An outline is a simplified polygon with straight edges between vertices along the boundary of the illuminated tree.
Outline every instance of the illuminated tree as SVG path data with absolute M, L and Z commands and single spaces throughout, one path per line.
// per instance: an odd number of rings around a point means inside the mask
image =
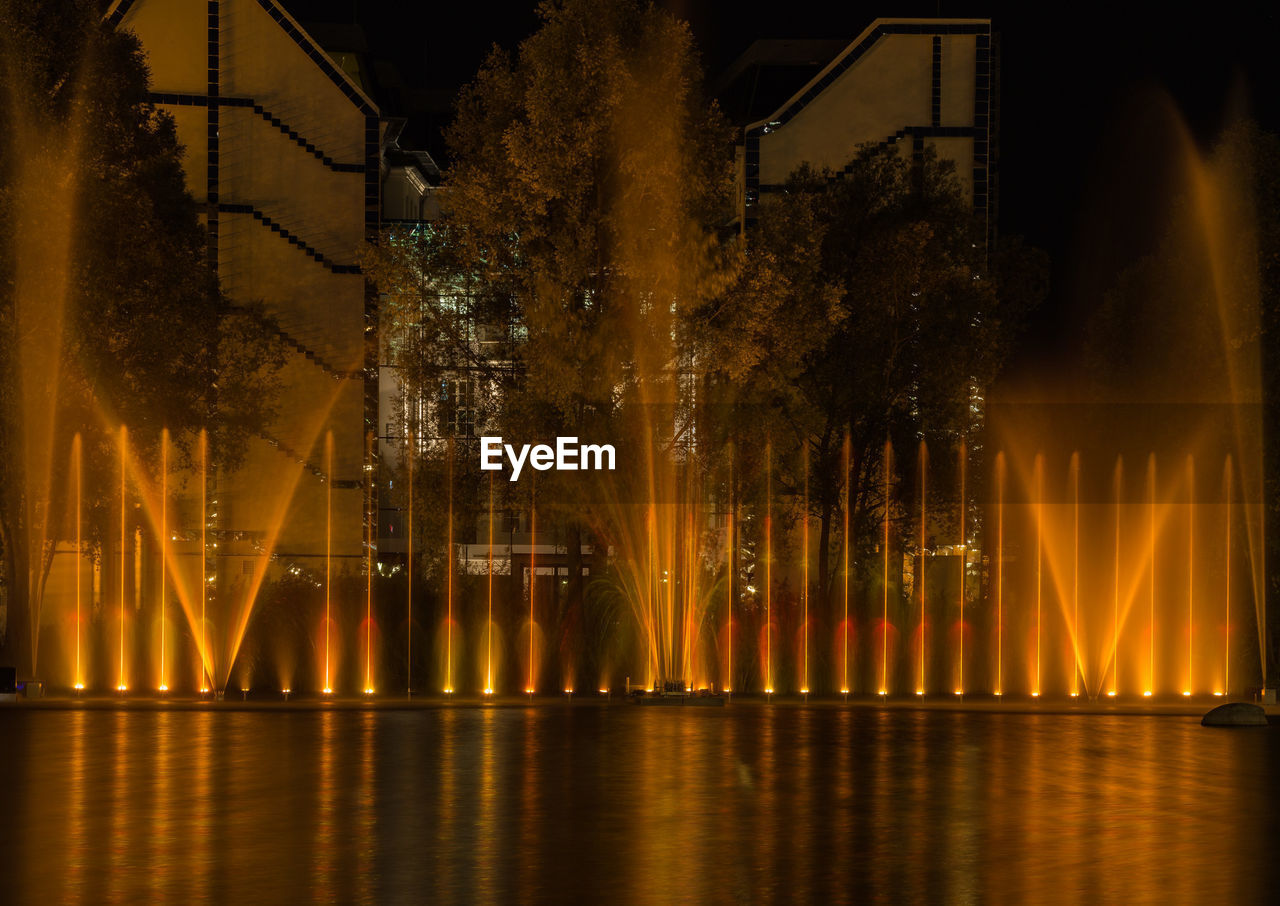
M 373 267 L 381 289 L 391 294 L 390 324 L 423 340 L 399 364 L 410 395 L 430 397 L 444 374 L 464 367 L 481 373 L 497 401 L 488 427 L 533 441 L 572 434 L 632 452 L 653 447 L 671 453 L 681 345 L 682 312 L 719 290 L 723 263 L 713 231 L 725 212 L 728 185 L 727 134 L 715 109 L 698 95 L 701 79 L 687 26 L 658 9 L 630 0 L 567 0 L 542 4 L 542 27 L 511 56 L 496 49 L 461 96 L 448 137 L 453 163 L 442 191 L 444 219 L 410 245 L 387 242 Z M 581 548 L 584 532 L 608 535 L 609 519 L 580 489 L 549 472 L 539 475 L 540 527 L 558 525 L 570 560 L 569 610 L 579 608 L 583 592 Z M 481 325 L 502 341 L 478 356 L 474 334 L 455 327 L 460 323 Z M 645 418 L 667 406 L 667 418 Z
M 759 229 L 749 235 L 745 265 L 737 285 L 698 316 L 705 322 L 703 358 L 717 371 L 717 393 L 740 418 L 725 422 L 744 457 L 765 432 L 774 439 L 776 486 L 793 501 L 792 516 L 800 516 L 803 481 L 801 451 L 809 448 L 809 515 L 818 519 L 818 589 L 830 590 L 833 523 L 845 506 L 843 436 L 850 434 L 850 501 L 854 554 L 874 543 L 887 503 L 882 492 L 883 445 L 890 438 L 910 462 L 918 438 L 939 442 L 949 454 L 935 458 L 935 468 L 945 469 L 956 444 L 976 423 L 971 407 L 998 373 L 1018 325 L 1044 294 L 1043 256 L 1008 240 L 991 257 L 949 163 L 928 152 L 916 162 L 892 149 L 869 146 L 839 175 L 802 166 L 762 208 Z

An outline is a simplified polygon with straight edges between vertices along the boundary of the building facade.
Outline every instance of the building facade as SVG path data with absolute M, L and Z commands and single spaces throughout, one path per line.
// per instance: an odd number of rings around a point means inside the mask
M 215 504 L 207 517 L 215 537 L 216 584 L 223 614 L 250 603 L 264 572 L 284 568 L 323 576 L 327 551 L 332 554 L 335 570 L 359 573 L 366 566 L 369 515 L 374 512 L 372 453 L 377 418 L 376 305 L 359 263 L 367 242 L 379 230 L 381 124 L 378 109 L 353 78 L 334 63 L 285 10 L 273 0 L 116 0 L 106 14 L 109 23 L 139 36 L 151 70 L 152 100 L 175 119 L 191 193 L 201 203 L 209 237 L 209 260 L 232 304 L 264 306 L 263 329 L 279 337 L 287 349 L 277 419 L 245 452 L 243 467 L 216 477 Z
M 772 113 L 745 126 L 737 153 L 737 220 L 743 230 L 757 222 L 770 194 L 780 190 L 791 173 L 804 163 L 838 174 L 856 155 L 860 147 L 869 143 L 896 147 L 917 157 L 932 147 L 939 158 L 954 161 L 959 180 L 990 237 L 993 220 L 992 161 L 993 105 L 992 33 L 989 19 L 877 19 Z

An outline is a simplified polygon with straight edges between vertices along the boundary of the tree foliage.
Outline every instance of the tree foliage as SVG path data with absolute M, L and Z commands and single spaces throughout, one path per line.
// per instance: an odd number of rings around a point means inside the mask
M 780 488 L 802 509 L 805 450 L 809 461 L 809 514 L 820 519 L 819 582 L 827 588 L 833 520 L 850 505 L 854 537 L 869 545 L 885 512 L 882 448 L 888 439 L 911 461 L 918 438 L 951 450 L 980 424 L 973 409 L 997 373 L 1025 314 L 1043 297 L 1045 278 L 1043 258 L 1013 241 L 992 257 L 949 163 L 928 152 L 917 162 L 890 148 L 863 148 L 839 176 L 803 165 L 788 180 L 783 191 L 764 203 L 738 283 L 704 313 L 703 358 L 717 368 L 721 398 L 746 421 L 725 420 L 741 454 L 765 432 L 773 441 Z M 850 437 L 849 483 L 845 485 L 845 433 Z
M 411 240 L 387 238 L 370 268 L 389 300 L 388 319 L 403 344 L 397 362 L 410 396 L 433 398 L 446 374 L 475 374 L 492 393 L 485 430 L 535 440 L 570 434 L 637 450 L 624 436 L 646 423 L 657 433 L 643 439 L 670 445 L 673 431 L 652 423 L 641 412 L 674 407 L 681 312 L 718 291 L 726 261 L 714 238 L 728 191 L 727 131 L 714 106 L 700 96 L 701 77 L 688 28 L 665 12 L 633 0 L 565 0 L 541 5 L 542 27 L 512 55 L 495 49 L 459 99 L 456 118 L 447 135 L 454 164 L 443 189 L 443 219 Z M 540 522 L 546 530 L 558 525 L 575 560 L 581 531 L 607 532 L 607 520 L 583 494 L 547 473 L 539 476 Z M 574 564 L 570 599 L 581 597 L 581 564 Z

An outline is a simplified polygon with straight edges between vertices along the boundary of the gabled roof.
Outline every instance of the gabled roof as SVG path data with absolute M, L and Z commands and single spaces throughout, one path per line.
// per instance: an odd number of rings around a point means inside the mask
M 897 19 L 877 18 L 819 73 L 769 116 L 748 125 L 745 133 L 766 133 L 785 124 L 845 72 L 883 37 L 889 34 L 966 34 L 985 33 L 990 30 L 990 19 L 915 19 L 911 18 Z
M 352 78 L 342 71 L 288 12 L 274 0 L 256 0 L 262 8 L 361 112 L 368 116 L 376 116 L 378 112 L 375 104 Z M 137 0 L 114 0 L 103 17 L 112 27 L 117 27 Z

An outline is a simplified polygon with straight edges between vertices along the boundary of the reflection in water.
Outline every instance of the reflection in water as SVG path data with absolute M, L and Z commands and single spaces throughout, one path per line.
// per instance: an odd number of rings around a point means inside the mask
M 325 899 L 326 893 L 333 890 L 336 852 L 336 785 L 334 777 L 335 743 L 334 731 L 335 713 L 327 710 L 319 714 L 319 741 L 314 753 L 319 765 L 319 781 L 316 791 L 317 816 L 314 824 L 315 834 L 312 877 L 314 882 L 312 899 Z
M 1186 718 L 883 711 L 826 707 L 770 707 L 746 703 L 715 710 L 554 705 L 390 711 L 249 712 L 0 709 L 0 739 L 14 741 L 0 752 L 0 874 L 5 902 L 194 900 L 455 901 L 592 898 L 633 901 L 848 899 L 970 900 L 1147 899 L 1161 891 L 1198 902 L 1264 900 L 1280 877 L 1271 855 L 1278 733 L 1209 731 Z

